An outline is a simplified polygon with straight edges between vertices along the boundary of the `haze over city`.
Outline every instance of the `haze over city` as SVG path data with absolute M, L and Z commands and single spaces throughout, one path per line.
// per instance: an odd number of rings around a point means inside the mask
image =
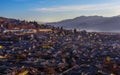
M 0 16 L 11 18 L 19 19 L 23 20 L 34 21 L 34 20 L 40 22 L 53 22 L 60 21 L 65 19 L 69 19 L 84 15 L 85 16 L 91 16 L 95 15 L 108 17 L 119 15 L 120 11 L 119 9 L 120 7 L 119 2 L 120 4 L 120 0 L 1 0 L 0 5 L 1 13 L 0 11 Z

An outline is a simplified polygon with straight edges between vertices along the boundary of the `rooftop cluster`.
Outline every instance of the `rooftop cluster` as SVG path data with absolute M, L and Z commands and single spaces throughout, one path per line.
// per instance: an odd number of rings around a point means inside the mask
M 0 20 L 0 31 L 1 29 L 0 38 L 0 74 L 13 75 L 111 75 L 119 75 L 120 73 L 120 35 L 118 34 L 107 34 L 94 32 L 78 31 L 76 29 L 72 30 L 66 30 L 61 27 L 55 27 L 47 25 L 35 25 L 38 23 L 32 22 L 31 21 L 31 25 L 34 27 L 29 28 L 29 22 L 26 22 L 26 26 L 28 23 L 28 28 L 24 27 L 24 23 L 19 29 L 19 23 L 22 23 L 18 21 L 11 23 L 11 21 L 6 21 Z M 4 26 L 9 26 L 9 24 L 13 24 L 16 23 L 16 27 L 15 27 L 8 28 Z M 26 33 L 30 31 L 30 29 L 31 29 L 36 32 L 32 33 Z M 27 32 L 18 32 L 22 30 Z M 4 32 L 7 30 L 9 32 Z M 12 33 L 11 30 L 13 30 L 14 31 Z M 17 30 L 17 32 L 15 31 L 14 30 Z

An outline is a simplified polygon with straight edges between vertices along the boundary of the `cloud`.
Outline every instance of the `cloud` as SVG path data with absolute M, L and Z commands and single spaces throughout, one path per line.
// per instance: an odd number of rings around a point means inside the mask
M 112 4 L 100 4 L 86 5 L 80 5 L 66 6 L 53 7 L 43 8 L 36 8 L 32 9 L 32 11 L 45 12 L 64 12 L 77 11 L 87 11 L 100 10 L 112 10 L 116 9 L 116 10 L 120 8 L 120 5 L 115 3 L 110 3 Z

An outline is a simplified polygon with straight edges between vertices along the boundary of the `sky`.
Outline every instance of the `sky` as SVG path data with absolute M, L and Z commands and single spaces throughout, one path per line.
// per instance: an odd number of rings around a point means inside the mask
M 0 16 L 9 18 L 13 18 L 18 19 L 31 21 L 46 22 L 53 22 L 60 21 L 65 19 L 69 19 L 81 16 L 91 16 L 95 15 L 102 16 L 107 16 L 107 17 L 111 16 L 115 16 L 120 15 L 120 0 L 0 0 Z

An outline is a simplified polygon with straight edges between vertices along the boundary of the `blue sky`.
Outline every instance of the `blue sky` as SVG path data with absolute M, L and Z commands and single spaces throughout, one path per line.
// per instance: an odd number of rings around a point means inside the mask
M 104 16 L 113 16 L 120 15 L 119 12 L 120 14 L 120 0 L 0 0 L 0 16 L 11 18 L 21 19 L 23 20 L 27 20 L 31 21 L 32 20 L 44 22 L 48 22 L 59 21 L 61 20 L 73 18 L 84 15 L 87 16 L 95 15 Z

